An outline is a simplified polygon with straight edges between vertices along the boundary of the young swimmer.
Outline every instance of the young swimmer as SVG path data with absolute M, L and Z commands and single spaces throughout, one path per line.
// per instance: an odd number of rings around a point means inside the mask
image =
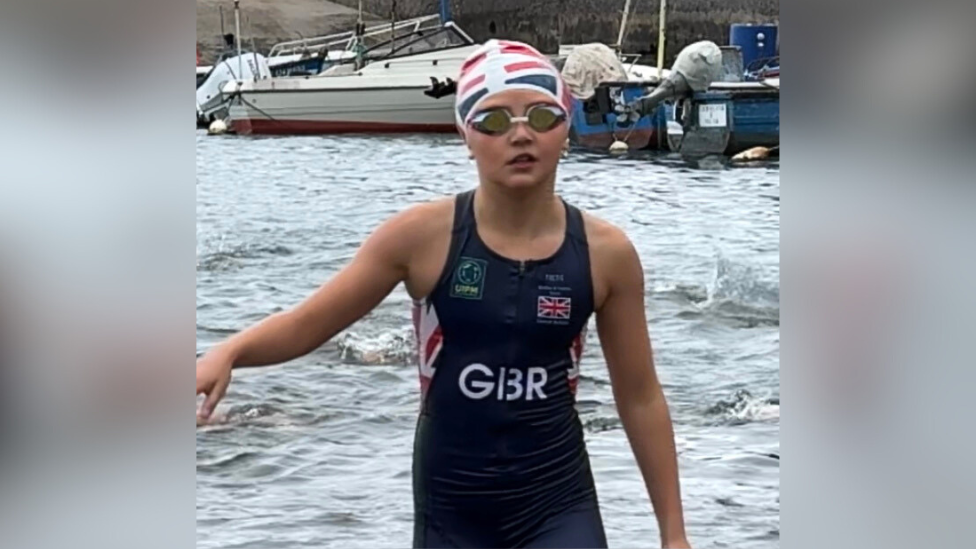
M 233 368 L 279 364 L 309 353 L 367 314 L 402 282 L 413 300 L 422 405 L 416 428 L 413 471 L 415 512 L 414 547 L 606 547 L 607 543 L 582 428 L 574 403 L 588 320 L 594 315 L 620 418 L 648 490 L 660 530 L 662 547 L 687 548 L 672 426 L 667 404 L 655 372 L 645 314 L 642 263 L 623 231 L 565 202 L 555 192 L 556 168 L 569 132 L 570 95 L 557 70 L 536 50 L 522 43 L 492 40 L 464 63 L 457 85 L 457 125 L 477 165 L 479 185 L 456 196 L 414 206 L 387 220 L 364 242 L 351 263 L 296 308 L 272 316 L 232 337 L 197 362 L 197 394 L 207 394 L 199 416 L 205 422 L 225 393 Z

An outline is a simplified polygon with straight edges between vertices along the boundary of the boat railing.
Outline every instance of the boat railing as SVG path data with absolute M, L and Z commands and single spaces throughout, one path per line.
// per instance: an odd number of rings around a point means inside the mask
M 347 31 L 323 36 L 297 39 L 274 44 L 267 57 L 273 57 L 298 54 L 314 50 L 338 48 L 344 50 L 352 48 L 357 38 L 355 31 Z M 439 15 L 429 15 L 397 22 L 393 24 L 387 23 L 379 24 L 366 28 L 363 34 L 359 37 L 364 39 L 393 34 L 395 36 L 398 32 L 407 31 L 403 34 L 409 35 L 421 29 L 423 25 L 435 20 L 439 20 Z
M 750 63 L 744 68 L 744 73 L 748 76 L 761 79 L 767 76 L 778 75 L 780 67 L 780 59 L 778 55 L 773 57 L 769 57 L 756 59 Z
M 361 52 L 361 59 L 367 66 L 375 63 L 396 61 L 398 66 L 403 67 L 402 59 L 421 54 L 436 52 L 444 52 L 469 46 L 476 44 L 472 38 L 452 22 L 447 22 L 426 28 L 418 28 L 411 33 L 371 45 Z M 341 58 L 333 61 L 332 66 L 359 64 L 360 59 L 354 58 Z M 323 77 L 334 75 L 335 71 L 328 74 L 322 73 Z

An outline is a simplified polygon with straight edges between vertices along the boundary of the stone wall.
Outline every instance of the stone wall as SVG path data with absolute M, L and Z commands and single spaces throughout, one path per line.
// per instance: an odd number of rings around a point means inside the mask
M 241 34 L 247 47 L 250 48 L 252 40 L 256 49 L 265 54 L 275 43 L 307 37 L 318 36 L 347 31 L 353 29 L 358 17 L 357 11 L 339 3 L 319 0 L 245 0 L 240 3 L 241 13 Z M 223 32 L 235 33 L 235 18 L 232 0 L 197 0 L 197 42 L 203 63 L 211 63 L 224 47 L 221 37 L 221 7 L 223 12 Z M 377 20 L 367 15 L 367 22 Z
M 560 44 L 599 42 L 614 44 L 617 39 L 625 0 L 450 0 L 452 14 L 457 24 L 479 42 L 491 37 L 508 38 L 527 42 L 547 53 L 556 53 Z M 242 32 L 248 44 L 252 38 L 259 51 L 265 52 L 275 42 L 350 30 L 356 21 L 358 0 L 248 0 L 241 3 L 244 24 Z M 777 23 L 779 19 L 779 0 L 674 0 L 668 6 L 665 62 L 669 65 L 682 47 L 697 40 L 708 39 L 723 45 L 728 42 L 729 27 L 732 23 L 747 22 Z M 625 53 L 645 53 L 644 62 L 656 63 L 659 0 L 633 0 L 623 47 Z M 197 0 L 197 39 L 205 60 L 210 59 L 220 46 L 219 6 L 223 6 L 226 31 L 233 32 L 233 0 Z M 395 0 L 398 19 L 439 13 L 438 0 Z M 365 19 L 370 23 L 389 20 L 393 0 L 364 0 Z
M 599 42 L 614 44 L 618 37 L 625 0 L 450 0 L 452 15 L 457 24 L 476 40 L 482 41 L 490 37 L 507 38 L 528 42 L 547 53 L 556 53 L 560 44 Z M 665 60 L 669 65 L 682 47 L 696 41 L 706 39 L 722 44 L 728 43 L 730 25 L 734 23 L 779 23 L 779 0 L 676 0 L 668 5 Z M 645 54 L 645 61 L 656 63 L 658 27 L 659 0 L 633 0 L 623 46 L 624 52 Z M 439 12 L 439 2 L 428 0 L 395 0 L 396 10 L 400 19 Z M 389 18 L 393 0 L 364 0 L 364 10 L 380 18 Z M 341 4 L 355 8 L 359 0 L 336 0 Z

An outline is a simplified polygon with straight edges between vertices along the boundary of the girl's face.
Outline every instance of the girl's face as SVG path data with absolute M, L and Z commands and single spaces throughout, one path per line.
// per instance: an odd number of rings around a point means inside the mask
M 564 117 L 568 115 L 561 106 L 544 93 L 517 89 L 498 93 L 485 100 L 471 118 L 466 128 L 465 135 L 468 147 L 476 161 L 481 179 L 509 188 L 527 188 L 537 186 L 553 179 L 569 131 L 568 124 Z M 532 116 L 532 122 L 538 126 L 534 129 L 528 121 L 513 121 L 506 125 L 506 117 L 495 114 L 489 119 L 490 114 L 497 110 L 504 110 L 512 117 Z M 479 125 L 485 130 L 496 130 L 493 135 L 478 129 Z

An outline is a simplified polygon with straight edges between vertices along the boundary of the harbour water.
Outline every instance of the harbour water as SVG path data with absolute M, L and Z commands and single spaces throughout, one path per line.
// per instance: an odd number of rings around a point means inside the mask
M 668 397 L 675 426 L 687 529 L 693 547 L 769 548 L 779 546 L 779 169 L 778 162 L 733 167 L 714 159 L 691 164 L 671 155 L 632 154 L 621 157 L 573 153 L 560 166 L 557 190 L 566 200 L 625 229 L 644 262 L 648 319 L 658 372 Z M 409 548 L 412 534 L 411 454 L 419 394 L 408 297 L 401 286 L 369 315 L 314 353 L 283 366 L 237 371 L 220 411 L 228 414 L 227 423 L 197 430 L 197 546 L 201 548 L 347 547 Z M 197 133 L 197 323 L 198 353 L 267 315 L 296 304 L 348 262 L 363 239 L 385 218 L 411 204 L 465 190 L 477 184 L 475 167 L 459 139 L 452 136 L 360 136 L 267 138 L 213 137 Z M 610 547 L 657 547 L 658 531 L 645 488 L 614 408 L 611 388 L 595 330 L 589 330 L 578 397 Z

